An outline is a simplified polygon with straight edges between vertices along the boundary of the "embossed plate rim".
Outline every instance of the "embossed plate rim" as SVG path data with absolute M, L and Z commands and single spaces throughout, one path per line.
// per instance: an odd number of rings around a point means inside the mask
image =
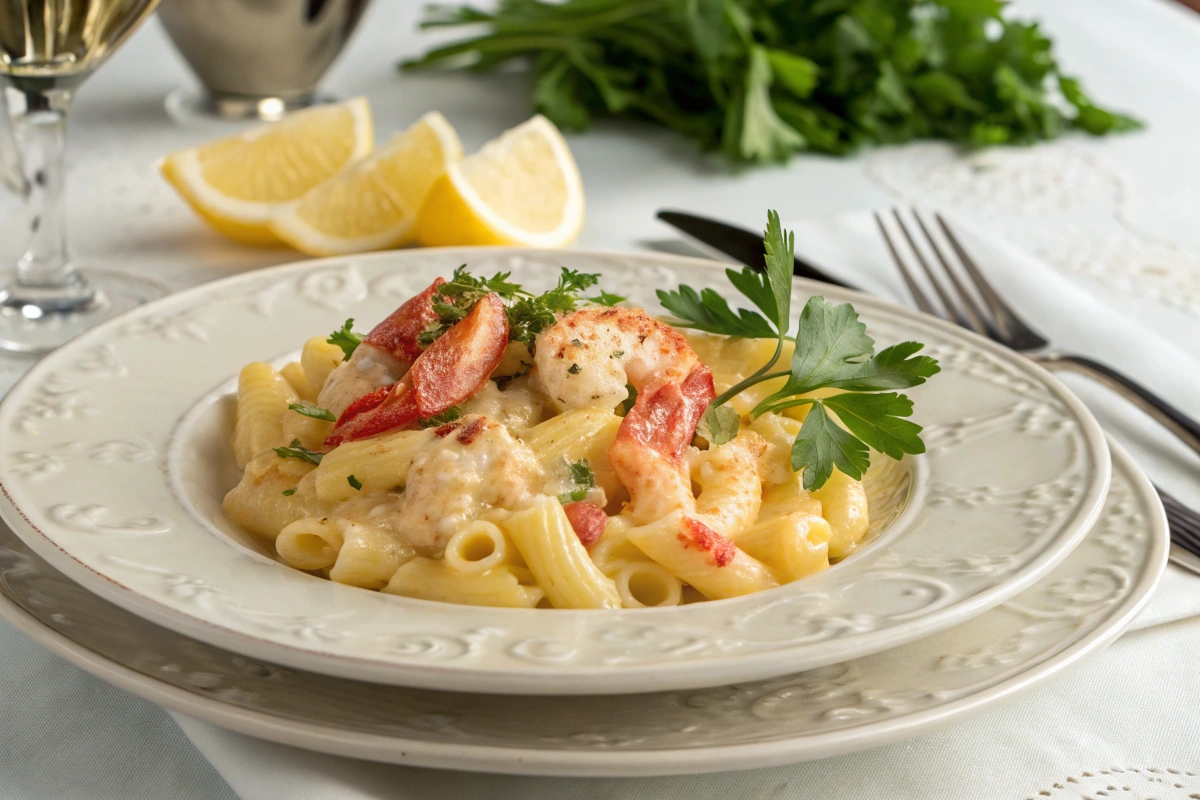
M 493 663 L 431 663 L 409 653 L 380 655 L 375 653 L 354 652 L 334 646 L 325 641 L 294 641 L 313 632 L 308 629 L 288 631 L 296 636 L 285 641 L 284 630 L 262 633 L 269 626 L 261 620 L 253 624 L 242 615 L 243 622 L 216 621 L 212 612 L 206 616 L 160 589 L 159 596 L 152 596 L 122 583 L 114 567 L 105 574 L 82 562 L 39 529 L 20 511 L 7 486 L 13 466 L 5 461 L 0 488 L 12 504 L 0 504 L 0 513 L 34 550 L 72 578 L 98 594 L 146 618 L 212 644 L 305 669 L 364 680 L 441 689 L 519 693 L 618 693 L 626 691 L 631 683 L 646 691 L 712 685 L 714 673 L 721 674 L 724 680 L 750 680 L 838 662 L 859 655 L 890 648 L 951 625 L 989 608 L 1027 587 L 1059 563 L 1082 538 L 1100 510 L 1111 470 L 1103 435 L 1092 416 L 1066 387 L 1039 367 L 993 343 L 933 318 L 915 314 L 879 299 L 818 284 L 798 281 L 796 287 L 798 294 L 819 293 L 853 301 L 866 315 L 878 317 L 877 324 L 887 324 L 906 330 L 921 331 L 967 355 L 975 366 L 985 364 L 1025 381 L 1056 401 L 1055 407 L 1072 426 L 1082 452 L 1084 475 L 1077 479 L 1078 501 L 1066 518 L 1057 523 L 1055 535 L 1039 542 L 1036 556 L 1022 556 L 1018 571 L 985 587 L 972 590 L 969 596 L 957 597 L 926 612 L 908 612 L 903 620 L 899 614 L 867 633 L 854 629 L 852 618 L 849 630 L 837 629 L 818 642 L 803 641 L 803 630 L 788 634 L 790 641 L 782 645 L 776 639 L 735 637 L 732 646 L 728 642 L 731 632 L 715 623 L 704 629 L 697 623 L 695 606 L 642 615 L 620 612 L 601 618 L 602 612 L 528 612 L 458 607 L 431 612 L 426 602 L 409 601 L 410 616 L 421 606 L 430 619 L 445 621 L 447 615 L 455 615 L 458 620 L 476 619 L 469 627 L 465 622 L 453 623 L 466 634 L 481 626 L 494 626 L 497 620 L 512 624 L 519 615 L 543 614 L 538 627 L 558 625 L 558 619 L 580 628 L 602 618 L 608 628 L 624 626 L 626 636 L 635 617 L 639 624 L 655 621 L 660 635 L 675 614 L 689 625 L 667 633 L 690 636 L 698 630 L 709 638 L 711 654 L 669 655 L 672 660 L 652 661 L 660 652 L 634 653 L 626 640 L 618 638 L 600 646 L 598 637 L 587 641 L 575 632 L 567 644 L 572 648 L 585 645 L 608 648 L 609 653 L 632 653 L 628 658 L 642 660 L 618 665 L 601 661 L 586 665 L 558 663 L 539 654 L 540 664 L 530 658 L 517 663 L 517 653 L 489 640 L 479 646 Z M 124 330 L 119 326 L 159 325 L 169 318 L 175 324 L 200 311 L 215 314 L 227 303 L 260 302 L 268 293 L 278 297 L 280 287 L 293 287 L 294 295 L 285 295 L 283 302 L 317 302 L 306 283 L 327 279 L 358 280 L 365 295 L 367 284 L 359 270 L 368 273 L 373 284 L 428 273 L 435 261 L 439 270 L 451 262 L 494 260 L 521 261 L 522 269 L 549 268 L 551 264 L 572 263 L 591 269 L 625 270 L 631 277 L 639 271 L 684 271 L 690 283 L 723 280 L 722 263 L 675 256 L 577 251 L 551 253 L 497 248 L 450 248 L 438 250 L 380 253 L 371 256 L 300 262 L 235 276 L 165 298 L 91 331 L 32 368 L 0 407 L 0 415 L 7 424 L 16 422 L 18 400 L 35 399 L 37 389 L 28 389 L 36 379 L 43 382 L 38 386 L 45 394 L 47 381 L 70 362 L 69 358 L 88 354 L 90 346 L 118 340 L 108 334 Z M 814 594 L 805 588 L 828 588 L 831 584 L 818 577 L 759 596 L 711 604 L 711 613 L 722 612 L 725 626 L 745 624 L 740 611 L 753 612 L 753 607 L 763 607 L 780 598 Z M 879 557 L 866 550 L 855 567 L 848 563 L 838 579 L 844 581 L 852 569 L 861 571 Z M 317 639 L 326 620 L 299 616 L 286 621 L 302 627 L 317 619 Z M 563 641 L 545 638 L 540 631 L 519 635 L 536 637 L 528 642 L 550 642 L 550 646 L 563 646 Z M 842 620 L 838 613 L 802 617 L 806 619 Z M 527 639 L 516 639 L 499 629 L 516 647 Z M 132 525 L 141 513 L 135 511 L 126 517 Z M 366 599 L 352 602 L 358 608 L 368 608 Z M 220 354 L 209 356 L 210 361 L 224 363 Z M 381 598 L 374 594 L 375 600 L 405 601 L 401 598 Z M 410 634 L 418 638 L 432 632 L 427 630 Z M 252 312 L 238 304 L 239 313 L 247 315 Z M 329 591 L 359 591 L 336 586 Z M 194 397 L 180 409 L 181 414 L 191 406 Z M 165 454 L 169 432 L 160 445 Z M 234 312 L 225 310 L 228 325 Z M 173 339 L 173 345 L 183 350 L 184 345 Z M 126 576 L 139 577 L 127 569 Z M 831 582 L 837 569 L 828 574 Z M 649 295 L 649 283 L 642 287 Z M 202 392 L 207 384 L 196 386 Z M 744 652 L 729 652 L 740 647 Z M 154 568 L 153 562 L 142 567 Z M 409 272 L 402 272 L 407 263 Z
M 994 685 L 940 705 L 904 713 L 883 722 L 868 722 L 834 732 L 730 746 L 645 750 L 558 750 L 504 747 L 501 739 L 496 745 L 452 744 L 356 732 L 234 706 L 215 697 L 175 686 L 101 655 L 46 625 L 0 590 L 0 615 L 52 652 L 89 673 L 124 690 L 169 709 L 240 733 L 319 752 L 411 766 L 545 776 L 624 777 L 697 773 L 767 767 L 844 754 L 896 742 L 953 724 L 1042 686 L 1059 673 L 1113 642 L 1128 626 L 1145 605 L 1166 568 L 1169 536 L 1164 512 L 1149 480 L 1120 445 L 1110 441 L 1113 460 L 1151 515 L 1146 521 L 1150 534 L 1143 546 L 1149 550 L 1143 570 L 1120 603 L 1107 607 L 1107 612 L 1083 637 L 1072 631 L 1063 638 L 1071 643 Z M 565 705 L 577 700 L 564 696 Z

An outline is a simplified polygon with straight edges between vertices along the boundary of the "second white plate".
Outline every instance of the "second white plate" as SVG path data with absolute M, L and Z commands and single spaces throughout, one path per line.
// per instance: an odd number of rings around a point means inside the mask
M 511 270 L 516 281 L 539 287 L 550 285 L 560 266 L 602 274 L 602 285 L 656 309 L 655 288 L 683 283 L 729 293 L 724 270 L 713 262 L 651 255 L 470 249 L 398 252 L 297 264 L 226 279 L 160 300 L 86 334 L 38 363 L 1 404 L 0 513 L 36 553 L 80 584 L 142 617 L 213 645 L 315 672 L 378 682 L 478 692 L 601 694 L 708 686 L 796 672 L 891 648 L 969 619 L 1028 587 L 1059 563 L 1082 538 L 1101 508 L 1111 471 L 1104 437 L 1089 413 L 1060 383 L 1030 361 L 950 325 L 859 294 L 797 281 L 793 307 L 798 311 L 812 292 L 855 304 L 880 346 L 910 339 L 926 342 L 944 372 L 912 392 L 930 451 L 909 463 L 911 493 L 903 513 L 852 557 L 819 575 L 748 597 L 670 608 L 602 612 L 477 608 L 392 597 L 332 583 L 285 567 L 270 558 L 270 551 L 222 518 L 219 501 L 231 484 L 221 465 L 229 458 L 220 390 L 246 361 L 276 358 L 354 315 L 366 326 L 462 262 L 480 274 Z M 895 492 L 882 491 L 879 503 L 896 505 Z

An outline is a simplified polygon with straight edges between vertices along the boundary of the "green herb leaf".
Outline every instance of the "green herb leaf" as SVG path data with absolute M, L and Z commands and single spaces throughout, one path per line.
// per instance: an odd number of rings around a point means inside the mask
M 329 410 L 307 403 L 293 403 L 288 406 L 289 410 L 294 411 L 304 416 L 324 421 L 335 422 L 337 418 Z
M 568 470 L 570 480 L 577 488 L 559 495 L 559 499 L 562 503 L 582 501 L 591 489 L 595 487 L 595 476 L 586 458 L 573 463 L 564 462 Z
M 913 356 L 925 346 L 917 342 L 905 342 L 886 348 L 849 371 L 846 377 L 829 380 L 823 386 L 855 392 L 863 392 L 910 388 L 924 383 L 929 377 L 941 371 L 938 362 L 929 356 Z
M 720 405 L 710 404 L 702 416 L 697 427 L 697 434 L 709 441 L 711 445 L 718 446 L 734 439 L 737 435 L 740 425 L 740 417 L 734 409 L 727 405 Z
M 352 474 L 347 477 L 348 484 L 355 490 L 360 491 L 364 485 Z
M 866 328 L 850 304 L 832 305 L 820 296 L 813 296 L 806 304 L 802 312 L 796 337 L 797 345 L 792 358 L 791 372 L 785 387 L 771 397 L 802 394 L 825 386 L 844 375 L 848 369 L 857 370 L 859 363 L 873 353 L 874 342 L 866 333 Z
M 835 423 L 827 413 L 821 401 L 814 401 L 792 448 L 791 463 L 793 471 L 799 472 L 803 470 L 803 487 L 810 491 L 820 488 L 827 481 L 835 465 L 842 473 L 859 480 L 869 467 L 870 457 L 867 445 Z
M 333 332 L 328 338 L 327 342 L 341 348 L 344 354 L 344 360 L 349 360 L 352 355 L 364 338 L 362 335 L 353 332 L 352 327 L 355 319 L 351 318 L 345 321 L 341 329 Z
M 309 450 L 302 445 L 299 439 L 293 439 L 290 445 L 285 447 L 277 447 L 273 448 L 274 452 L 281 458 L 295 458 L 316 465 L 320 464 L 324 454 L 319 452 Z
M 771 323 L 760 314 L 741 308 L 736 314 L 732 311 L 724 297 L 710 288 L 698 293 L 691 286 L 681 285 L 674 291 L 657 290 L 657 295 L 661 303 L 675 318 L 668 321 L 674 325 L 713 333 L 750 338 L 774 338 L 777 334 Z
M 837 414 L 841 422 L 856 436 L 872 448 L 894 459 L 901 459 L 905 453 L 917 454 L 925 452 L 925 447 L 920 438 L 921 426 L 902 418 L 912 416 L 913 402 L 905 396 L 890 392 L 874 394 L 843 394 L 824 398 L 824 405 Z
M 297 490 L 295 486 L 282 491 L 282 496 L 291 496 L 295 494 Z
M 627 301 L 626 297 L 610 293 L 602 290 L 598 296 L 586 298 L 591 302 L 600 305 L 611 307 L 615 306 L 622 302 Z
M 419 419 L 418 422 L 421 428 L 426 428 L 437 427 L 460 419 L 462 415 L 462 410 L 461 406 L 454 406 L 440 413 L 427 418 Z

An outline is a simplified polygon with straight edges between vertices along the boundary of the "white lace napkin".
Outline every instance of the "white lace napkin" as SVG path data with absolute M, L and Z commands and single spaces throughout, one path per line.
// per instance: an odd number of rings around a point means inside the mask
M 1045 690 L 964 724 L 913 741 L 835 759 L 764 770 L 695 777 L 647 779 L 538 779 L 403 768 L 316 754 L 245 737 L 175 714 L 182 729 L 244 800 L 365 800 L 369 798 L 510 798 L 514 800 L 656 798 L 892 797 L 1023 798 L 1031 796 L 1074 797 L 1111 786 L 1151 787 L 1157 797 L 1198 797 L 1200 777 L 1166 770 L 1187 768 L 1200 748 L 1200 729 L 1188 722 L 1200 713 L 1192 675 L 1171 666 L 1193 662 L 1200 647 L 1200 623 L 1160 624 L 1200 614 L 1200 578 L 1173 567 L 1134 627 L 1141 628 Z M 958 223 L 965 244 L 997 288 L 1028 321 L 1060 347 L 1091 356 L 1132 375 L 1193 415 L 1200 416 L 1200 338 L 1174 345 L 1156 331 L 1153 316 L 1138 321 L 1123 317 L 1063 276 L 1000 241 Z M 798 254 L 873 293 L 907 302 L 903 283 L 891 267 L 870 214 L 860 213 L 794 225 Z M 1159 431 L 1152 421 L 1104 390 L 1067 376 L 1107 429 L 1125 444 L 1155 480 L 1200 508 L 1200 460 Z

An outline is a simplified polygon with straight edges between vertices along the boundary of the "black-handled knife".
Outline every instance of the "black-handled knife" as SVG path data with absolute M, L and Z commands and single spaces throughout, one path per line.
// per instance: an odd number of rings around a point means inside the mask
M 765 270 L 765 260 L 762 234 L 751 231 L 716 220 L 674 210 L 660 210 L 657 214 L 658 218 L 692 238 L 712 248 L 757 271 Z M 799 258 L 794 258 L 794 275 L 851 289 L 857 288 L 834 277 L 810 263 Z

